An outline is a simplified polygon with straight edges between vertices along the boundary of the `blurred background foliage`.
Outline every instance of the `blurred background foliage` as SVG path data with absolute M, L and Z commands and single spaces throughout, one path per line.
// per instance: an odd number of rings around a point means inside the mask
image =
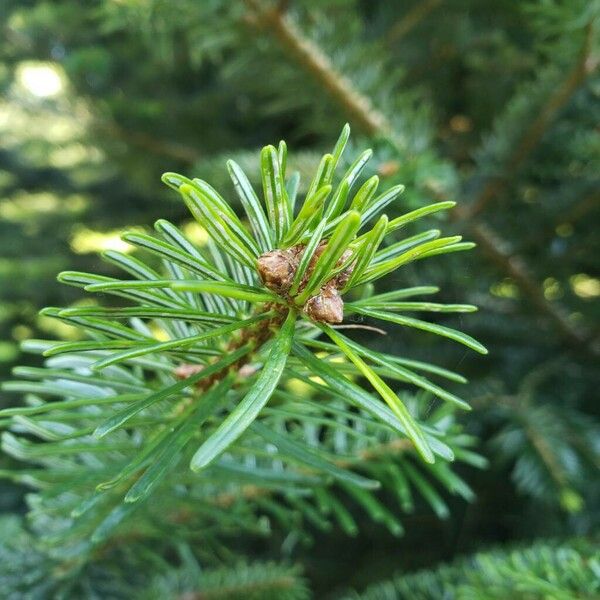
M 395 283 L 441 285 L 443 300 L 477 303 L 481 312 L 455 324 L 483 341 L 491 352 L 485 360 L 424 336 L 374 340 L 383 348 L 466 372 L 474 411 L 465 421 L 492 465 L 486 472 L 463 470 L 478 498 L 472 503 L 450 502 L 450 515 L 442 522 L 419 510 L 406 522 L 406 538 L 397 540 L 370 523 L 350 542 L 340 534 L 317 535 L 318 544 L 293 557 L 303 563 L 313 588 L 323 594 L 350 584 L 359 588 L 394 571 L 428 566 L 483 547 L 550 536 L 593 535 L 600 521 L 600 426 L 598 422 L 600 251 L 600 79 L 598 75 L 599 0 L 541 0 L 528 2 L 465 0 L 382 1 L 336 0 L 245 1 L 141 0 L 1 0 L 0 9 L 0 372 L 6 377 L 14 363 L 37 359 L 19 355 L 18 342 L 30 337 L 76 337 L 74 330 L 37 314 L 40 307 L 82 302 L 79 292 L 56 283 L 55 274 L 64 268 L 108 273 L 95 254 L 106 249 L 132 250 L 118 236 L 127 227 L 149 228 L 158 216 L 180 223 L 188 235 L 201 242 L 204 234 L 158 179 L 167 170 L 205 178 L 232 197 L 224 160 L 232 156 L 250 173 L 258 176 L 258 147 L 284 138 L 291 149 L 292 167 L 306 174 L 331 144 L 345 121 L 352 123 L 355 146 L 373 145 L 376 153 L 368 176 L 377 173 L 386 186 L 406 184 L 399 213 L 442 198 L 460 203 L 444 226 L 478 243 L 477 251 L 405 268 Z M 0 507 L 19 512 L 21 490 L 1 483 Z

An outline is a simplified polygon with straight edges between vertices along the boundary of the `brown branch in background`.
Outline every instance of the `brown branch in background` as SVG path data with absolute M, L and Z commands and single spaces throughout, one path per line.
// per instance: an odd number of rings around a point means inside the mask
M 274 35 L 285 50 L 295 58 L 299 65 L 315 79 L 354 122 L 361 130 L 370 135 L 384 134 L 389 136 L 393 134 L 392 128 L 384 115 L 373 107 L 369 99 L 358 92 L 347 78 L 338 73 L 328 57 L 319 46 L 305 37 L 291 20 L 286 16 L 281 7 L 267 9 L 260 6 L 260 2 L 253 0 L 245 0 L 252 11 L 251 18 L 247 21 L 260 28 L 265 27 Z
M 600 206 L 600 191 L 594 191 L 594 192 L 586 196 L 580 201 L 578 202 L 566 212 L 559 216 L 555 223 L 555 227 L 566 223 L 572 225 L 584 217 L 589 213 Z
M 550 223 L 544 229 L 529 236 L 524 245 L 525 249 L 538 248 L 549 243 L 557 234 L 557 229 L 565 225 L 572 226 L 585 217 L 591 212 L 600 208 L 600 191 L 596 190 L 592 190 L 592 192 L 587 194 L 580 200 L 575 203 L 562 213 L 556 216 L 554 220 Z
M 462 215 L 466 218 L 474 217 L 480 214 L 496 196 L 500 194 L 511 180 L 511 176 L 526 160 L 541 140 L 547 128 L 585 80 L 598 67 L 598 58 L 591 55 L 593 30 L 589 24 L 586 29 L 585 38 L 582 49 L 575 63 L 562 83 L 548 99 L 528 128 L 524 131 L 523 135 L 506 163 L 502 176 L 490 178 L 485 185 L 478 197 L 467 211 Z
M 533 305 L 546 315 L 564 339 L 574 346 L 581 346 L 589 343 L 591 351 L 596 355 L 600 351 L 569 319 L 560 306 L 547 300 L 541 287 L 530 272 L 524 261 L 517 255 L 512 254 L 504 249 L 508 245 L 486 225 L 471 221 L 466 224 L 469 232 L 487 257 L 511 278 L 519 288 L 529 299 Z
M 125 129 L 114 123 L 109 124 L 103 124 L 99 129 L 114 139 L 121 140 L 128 144 L 138 147 L 146 151 L 180 161 L 192 164 L 199 160 L 200 156 L 199 152 L 195 148 L 182 144 L 157 138 L 144 132 L 136 131 Z
M 414 7 L 403 16 L 389 31 L 386 37 L 386 41 L 388 45 L 396 43 L 411 31 L 433 10 L 440 4 L 442 0 L 426 0 L 422 2 L 417 1 Z
M 370 101 L 346 78 L 339 73 L 320 47 L 305 38 L 301 32 L 280 9 L 262 9 L 258 0 L 245 0 L 252 12 L 249 22 L 259 28 L 266 28 L 310 75 L 329 92 L 332 99 L 345 110 L 364 131 L 373 135 L 383 135 L 393 140 L 397 137 L 387 119 L 371 105 Z M 552 323 L 563 338 L 576 347 L 584 347 L 595 355 L 600 352 L 592 340 L 588 340 L 554 303 L 547 300 L 539 283 L 535 280 L 523 259 L 504 250 L 508 245 L 491 228 L 475 221 L 464 211 L 455 211 L 454 217 L 475 239 L 491 262 L 513 279 L 523 293 L 538 310 Z M 518 146 L 511 163 L 514 169 L 525 160 L 543 135 L 544 131 L 560 108 L 565 104 L 586 75 L 596 67 L 596 62 L 590 58 L 591 28 L 587 29 L 585 45 L 574 68 L 558 91 L 554 94 L 526 134 L 522 143 Z M 498 192 L 494 188 L 493 195 Z

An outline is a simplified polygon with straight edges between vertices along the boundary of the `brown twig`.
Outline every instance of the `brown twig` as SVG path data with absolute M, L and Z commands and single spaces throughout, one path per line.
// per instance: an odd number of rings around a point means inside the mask
M 180 161 L 192 164 L 199 160 L 200 156 L 199 152 L 194 148 L 183 144 L 157 138 L 145 132 L 135 131 L 125 129 L 114 123 L 102 124 L 99 128 L 113 138 L 122 140 L 128 144 L 139 147 L 146 151 Z
M 600 191 L 594 190 L 593 192 L 587 195 L 581 200 L 571 207 L 569 211 L 564 213 L 558 217 L 555 223 L 555 228 L 562 224 L 567 223 L 572 225 L 584 217 L 590 212 L 595 209 L 600 205 Z
M 424 0 L 426 1 L 416 3 L 414 7 L 410 10 L 394 25 L 390 29 L 386 37 L 387 44 L 390 45 L 397 42 L 412 30 L 433 10 L 440 4 L 442 0 Z
M 284 305 L 266 305 L 266 311 L 275 309 L 275 313 L 272 317 L 257 323 L 251 327 L 243 330 L 228 343 L 224 355 L 229 354 L 247 345 L 251 346 L 250 352 L 220 371 L 198 381 L 195 386 L 195 390 L 206 391 L 231 373 L 241 374 L 245 368 L 250 366 L 256 353 L 270 338 L 274 329 L 280 326 L 285 318 L 286 312 L 279 309 Z M 180 379 L 186 379 L 193 375 L 202 371 L 204 367 L 203 365 L 184 363 L 175 368 L 174 375 Z M 190 402 L 190 398 L 185 398 L 182 405 L 185 406 Z
M 538 248 L 546 244 L 556 236 L 558 228 L 565 225 L 573 226 L 591 212 L 600 208 L 600 190 L 592 190 L 592 192 L 587 194 L 581 199 L 573 204 L 565 211 L 561 213 L 542 230 L 530 236 L 525 242 L 524 249 L 533 249 Z
M 506 273 L 529 299 L 533 305 L 546 315 L 549 321 L 551 321 L 564 339 L 568 340 L 571 345 L 578 347 L 587 344 L 594 354 L 598 354 L 598 349 L 568 318 L 560 306 L 547 300 L 541 287 L 529 270 L 524 260 L 517 255 L 511 253 L 508 249 L 508 244 L 488 227 L 481 223 L 471 221 L 466 224 L 467 229 L 484 253 L 498 268 Z

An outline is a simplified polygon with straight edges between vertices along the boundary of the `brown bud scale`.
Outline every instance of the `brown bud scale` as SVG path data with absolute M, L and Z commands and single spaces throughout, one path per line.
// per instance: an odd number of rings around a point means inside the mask
M 313 320 L 333 324 L 341 323 L 343 319 L 343 313 L 344 303 L 337 289 L 332 286 L 325 286 L 318 295 L 312 297 L 304 304 L 304 311 L 307 316 Z
M 292 252 L 288 250 L 274 250 L 265 253 L 258 258 L 257 265 L 258 273 L 265 286 L 279 294 L 287 292 L 291 286 L 292 280 L 297 267 L 297 262 Z
M 305 250 L 305 244 L 300 244 L 287 249 L 279 249 L 266 252 L 257 259 L 257 270 L 264 285 L 271 290 L 285 298 L 291 300 L 288 294 L 300 261 Z M 303 308 L 304 312 L 311 320 L 333 324 L 342 322 L 344 304 L 339 291 L 347 284 L 355 265 L 351 264 L 323 285 L 319 292 L 307 300 Z M 315 250 L 298 289 L 298 294 L 303 291 L 315 267 L 318 260 L 327 247 L 327 240 L 322 240 Z M 352 254 L 350 250 L 346 250 L 338 260 L 335 267 L 338 268 L 348 261 Z

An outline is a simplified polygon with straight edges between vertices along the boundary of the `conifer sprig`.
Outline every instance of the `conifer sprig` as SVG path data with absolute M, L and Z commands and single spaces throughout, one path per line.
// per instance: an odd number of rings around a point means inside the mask
M 462 382 L 461 376 L 431 365 L 370 350 L 336 329 L 348 314 L 438 334 L 485 354 L 485 348 L 467 334 L 409 316 L 405 312 L 471 312 L 476 307 L 413 301 L 412 297 L 437 291 L 431 287 L 408 288 L 372 296 L 370 283 L 411 262 L 470 247 L 457 236 L 441 238 L 437 229 L 401 240 L 385 239 L 409 222 L 454 205 L 443 201 L 392 219 L 377 213 L 398 199 L 402 185 L 380 193 L 376 176 L 356 184 L 371 152 L 362 152 L 337 183 L 334 177 L 350 132 L 346 125 L 332 153 L 325 155 L 302 203 L 295 207 L 296 175 L 286 176 L 287 148 L 267 146 L 260 155 L 264 203 L 238 165 L 231 161 L 227 165 L 246 217 L 240 218 L 228 202 L 206 182 L 168 172 L 162 180 L 178 192 L 209 237 L 208 245 L 197 248 L 176 226 L 162 219 L 155 224 L 157 236 L 130 232 L 123 239 L 164 264 L 162 272 L 127 254 L 109 251 L 104 257 L 131 276 L 127 279 L 64 271 L 58 279 L 93 293 L 115 295 L 132 303 L 120 309 L 91 306 L 45 310 L 45 314 L 81 329 L 88 339 L 62 343 L 30 342 L 26 348 L 48 356 L 46 369 L 19 369 L 5 390 L 28 393 L 28 406 L 0 411 L 8 430 L 3 436 L 3 448 L 13 456 L 60 470 L 69 455 L 94 464 L 95 480 L 74 478 L 81 493 L 93 483 L 97 491 L 70 508 L 79 519 L 99 509 L 91 544 L 99 543 L 186 458 L 196 476 L 212 482 L 216 473 L 245 473 L 253 463 L 256 479 L 296 486 L 335 481 L 376 516 L 382 514 L 370 494 L 388 477 L 377 469 L 371 470 L 349 455 L 336 456 L 345 445 L 331 445 L 326 436 L 299 434 L 298 424 L 307 420 L 326 430 L 347 430 L 369 449 L 377 442 L 376 430 L 401 441 L 431 464 L 436 456 L 451 461 L 462 443 L 448 438 L 444 427 L 429 424 L 394 386 L 407 383 L 457 408 L 468 408 L 467 402 L 430 380 L 430 376 Z M 441 501 L 409 464 L 409 478 L 438 509 Z M 442 482 L 449 481 L 443 462 L 432 466 L 431 474 Z M 290 385 L 303 385 L 307 397 L 289 393 Z M 318 394 L 321 407 L 316 413 L 308 389 Z M 386 515 L 384 520 L 400 532 L 394 517 Z M 461 459 L 474 461 L 472 453 L 461 449 Z M 276 461 L 269 455 L 277 447 Z M 44 443 L 31 442 L 30 434 Z

